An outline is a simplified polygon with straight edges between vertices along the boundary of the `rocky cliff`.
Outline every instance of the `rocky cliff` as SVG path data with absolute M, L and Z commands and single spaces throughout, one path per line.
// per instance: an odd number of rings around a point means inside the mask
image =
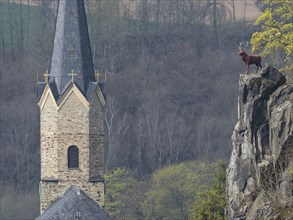
M 284 75 L 272 67 L 266 66 L 259 74 L 241 75 L 239 81 L 238 120 L 232 136 L 233 148 L 232 153 L 227 171 L 227 215 L 229 220 L 252 219 L 293 219 L 293 132 L 293 89 L 292 85 L 288 84 Z

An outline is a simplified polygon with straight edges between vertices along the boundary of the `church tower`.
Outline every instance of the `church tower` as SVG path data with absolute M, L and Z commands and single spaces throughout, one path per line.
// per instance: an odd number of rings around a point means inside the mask
M 40 110 L 40 133 L 41 137 L 40 144 L 41 166 L 40 195 L 41 213 L 55 200 L 70 187 L 77 187 L 99 206 L 103 206 L 104 198 L 104 181 L 103 177 L 104 167 L 104 143 L 103 110 L 105 106 L 105 99 L 101 89 L 101 85 L 95 80 L 95 76 L 90 45 L 85 9 L 83 0 L 60 0 L 59 2 L 54 41 L 53 52 L 49 72 L 45 74 L 45 82 L 38 83 L 38 103 Z

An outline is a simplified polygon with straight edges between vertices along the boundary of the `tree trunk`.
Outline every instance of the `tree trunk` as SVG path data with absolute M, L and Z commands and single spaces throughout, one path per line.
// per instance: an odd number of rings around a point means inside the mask
M 235 24 L 235 0 L 232 0 L 232 13 L 233 21 Z
M 15 60 L 14 45 L 13 29 L 12 18 L 11 5 L 10 0 L 8 0 L 8 8 L 9 24 L 10 35 L 11 47 L 11 52 L 13 60 Z
M 24 43 L 24 29 L 23 25 L 24 27 L 23 21 L 24 23 L 23 12 L 23 0 L 20 0 L 19 11 L 19 18 L 20 32 L 19 37 L 20 47 L 19 49 L 22 54 L 24 50 L 23 41 Z
M 2 6 L 3 2 L 0 2 L 0 7 L 1 21 L 0 26 L 1 24 L 0 28 L 1 27 L 0 31 L 1 37 L 1 41 L 0 56 L 0 64 L 4 63 L 3 62 L 3 58 L 5 51 L 5 41 L 4 36 L 5 38 L 4 33 L 4 7 Z
M 246 12 L 247 2 L 248 1 L 244 0 L 244 10 L 243 14 L 244 12 L 243 17 L 243 21 L 245 24 L 246 20 Z
M 30 0 L 27 0 L 27 8 L 28 12 L 27 21 L 27 37 L 26 41 L 27 47 L 26 45 L 27 53 L 29 49 L 29 45 L 30 31 Z
M 214 37 L 213 35 L 214 41 L 214 49 L 218 49 L 218 26 L 217 11 L 217 1 L 215 0 L 213 0 L 213 21 Z

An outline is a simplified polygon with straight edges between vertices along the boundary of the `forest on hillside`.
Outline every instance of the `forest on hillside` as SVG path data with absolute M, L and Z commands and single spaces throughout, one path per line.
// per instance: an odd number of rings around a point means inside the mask
M 245 67 L 238 55 L 240 42 L 250 41 L 252 34 L 261 29 L 251 21 L 236 21 L 233 17 L 233 10 L 225 5 L 225 1 L 232 5 L 233 0 L 174 0 L 170 1 L 152 0 L 128 1 L 132 4 L 125 4 L 121 1 L 85 0 L 94 65 L 101 74 L 100 80 L 106 84 L 107 106 L 105 113 L 106 140 L 105 171 L 111 177 L 111 172 L 122 172 L 127 180 L 145 182 L 151 188 L 151 177 L 160 171 L 187 161 L 195 161 L 206 164 L 229 159 L 231 150 L 231 135 L 237 116 L 238 79 L 240 74 L 244 73 Z M 38 212 L 39 156 L 39 111 L 36 102 L 36 83 L 43 80 L 43 74 L 49 67 L 53 40 L 57 1 L 51 0 L 20 1 L 22 5 L 10 0 L 2 0 L 0 4 L 0 101 L 1 109 L 0 122 L 1 126 L 0 141 L 0 178 L 2 207 L 18 207 L 18 216 L 29 208 L 28 216 L 36 216 Z M 281 56 L 266 57 L 265 62 L 274 62 L 276 67 L 284 65 Z M 25 207 L 15 201 L 20 198 L 28 201 Z M 254 1 L 262 9 L 261 0 Z M 138 216 L 144 216 L 141 211 Z

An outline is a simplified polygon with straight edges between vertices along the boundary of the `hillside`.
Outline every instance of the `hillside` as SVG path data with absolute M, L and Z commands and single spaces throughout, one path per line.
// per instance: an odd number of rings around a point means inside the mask
M 137 13 L 136 17 L 114 1 L 87 1 L 88 22 L 95 68 L 103 74 L 100 78 L 106 85 L 108 107 L 105 113 L 106 139 L 106 173 L 123 166 L 128 170 L 132 178 L 143 181 L 148 179 L 158 170 L 187 161 L 213 162 L 221 159 L 228 160 L 232 149 L 230 138 L 237 115 L 236 105 L 239 73 L 245 70 L 238 54 L 238 43 L 249 39 L 256 28 L 249 23 L 241 22 L 232 23 L 229 17 L 221 16 L 226 13 L 220 8 L 216 23 L 209 25 L 205 21 L 213 18 L 210 8 L 203 13 L 205 6 L 202 0 L 193 5 L 181 4 L 175 5 L 173 1 L 163 1 L 159 8 L 140 0 L 134 9 Z M 1 70 L 0 91 L 0 122 L 1 126 L 0 151 L 1 158 L 0 163 L 0 183 L 2 187 L 0 217 L 11 218 L 32 218 L 38 214 L 39 158 L 39 112 L 36 102 L 36 83 L 43 80 L 43 73 L 48 69 L 51 55 L 55 20 L 55 11 L 47 1 L 38 1 L 39 5 L 20 5 L 1 2 L 0 65 Z

